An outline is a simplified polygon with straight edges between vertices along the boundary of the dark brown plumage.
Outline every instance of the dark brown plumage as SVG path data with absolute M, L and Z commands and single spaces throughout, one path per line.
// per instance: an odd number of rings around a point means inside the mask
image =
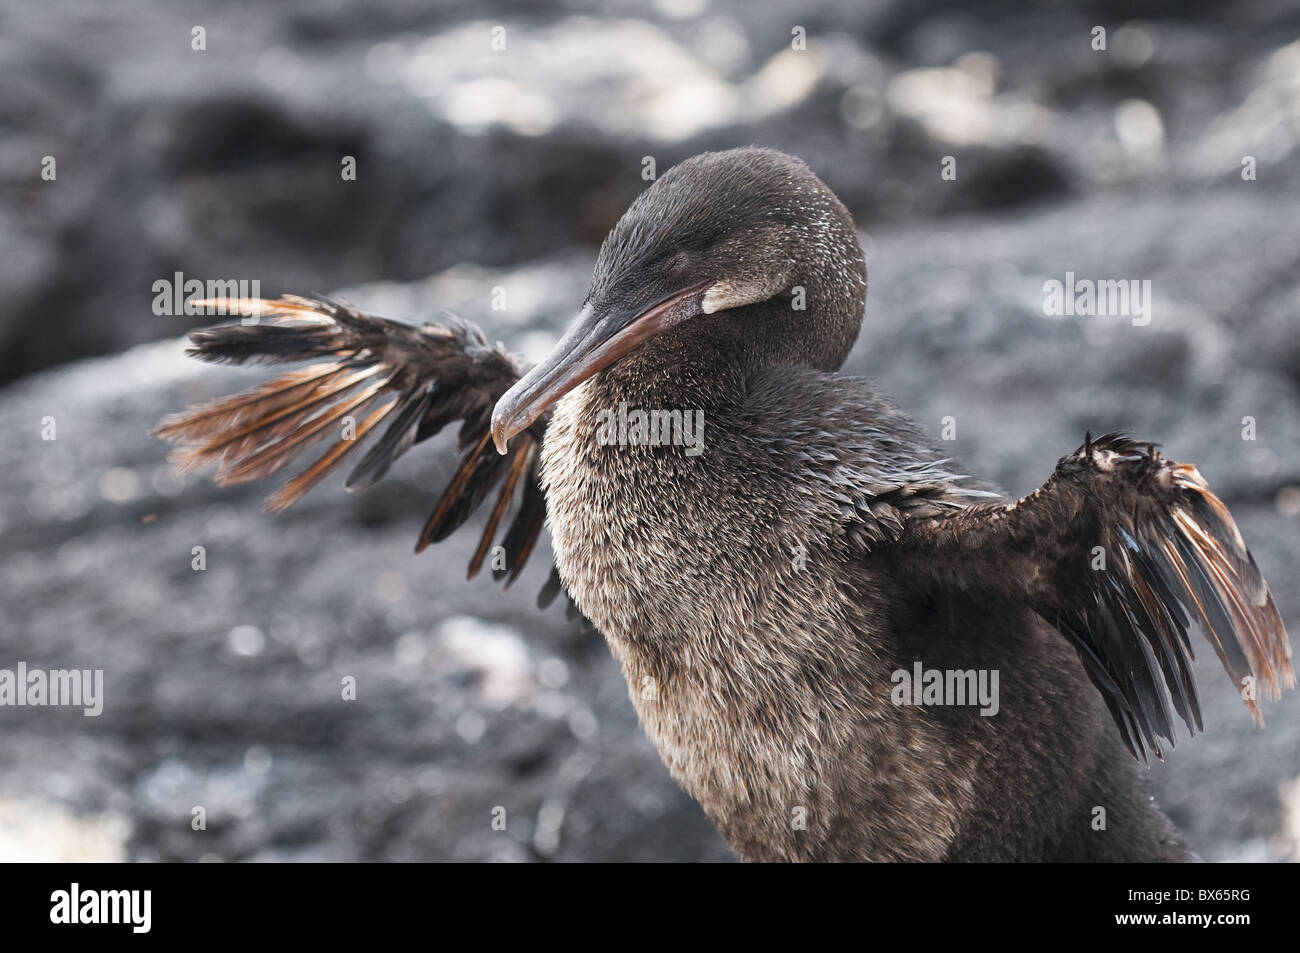
M 1196 471 L 1120 434 L 1087 439 L 1034 494 L 1013 503 L 963 472 L 863 381 L 835 373 L 857 337 L 867 274 L 850 216 L 834 196 L 799 160 L 761 149 L 699 155 L 670 171 L 638 198 L 605 241 L 583 310 L 550 357 L 530 370 L 461 321 L 413 328 L 319 300 L 238 301 L 236 312 L 262 316 L 263 324 L 195 331 L 192 352 L 203 360 L 327 362 L 163 422 L 159 435 L 179 443 L 182 466 L 218 463 L 218 481 L 235 482 L 269 476 L 352 417 L 357 427 L 270 499 L 272 509 L 289 505 L 351 456 L 366 434 L 387 427 L 353 471 L 348 487 L 370 485 L 411 445 L 460 420 L 461 465 L 418 538 L 420 550 L 452 533 L 495 492 L 470 575 L 499 538 L 512 582 L 548 520 L 556 559 L 544 602 L 564 588 L 621 662 L 639 717 L 672 772 L 748 860 L 1180 860 L 1188 850 L 1150 798 L 1138 759 L 1160 754 L 1180 718 L 1193 734 L 1202 728 L 1188 628 L 1205 633 L 1250 710 L 1294 683 L 1288 637 L 1266 586 L 1227 510 Z M 618 406 L 700 413 L 708 434 L 703 454 L 670 444 L 611 445 L 598 437 L 600 416 Z M 964 704 L 899 704 L 898 677 L 918 664 L 940 672 L 997 674 L 1001 691 L 995 715 Z

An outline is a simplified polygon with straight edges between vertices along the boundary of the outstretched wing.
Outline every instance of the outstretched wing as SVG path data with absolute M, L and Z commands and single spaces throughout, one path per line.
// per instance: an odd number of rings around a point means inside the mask
M 224 486 L 269 477 L 319 443 L 329 444 L 322 454 L 266 500 L 269 511 L 284 510 L 353 456 L 370 435 L 380 433 L 349 474 L 345 485 L 352 490 L 377 482 L 406 450 L 459 420 L 460 465 L 420 533 L 416 552 L 449 536 L 496 490 L 481 539 L 468 567 L 470 578 L 478 573 L 515 498 L 519 503 L 501 542 L 505 566 L 493 568 L 494 577 L 513 583 L 533 550 L 545 519 L 545 503 L 539 480 L 539 453 L 547 422 L 539 419 L 502 457 L 491 445 L 489 426 L 494 403 L 528 368 L 500 347 L 490 346 L 477 326 L 459 319 L 418 327 L 367 315 L 327 300 L 287 296 L 278 300 L 238 299 L 202 302 L 257 321 L 193 330 L 188 354 L 206 361 L 237 363 L 313 362 L 249 390 L 164 418 L 154 434 L 179 446 L 173 455 L 182 470 L 217 463 L 216 481 Z M 555 568 L 538 602 L 548 605 L 560 589 Z
M 1283 686 L 1294 687 L 1289 640 L 1269 590 L 1225 505 L 1212 493 L 1195 466 L 1164 459 L 1153 445 L 1138 443 L 1121 434 L 1107 434 L 1060 460 L 1052 477 L 1034 493 L 1014 503 L 978 505 L 930 518 L 909 520 L 889 552 L 905 576 L 1030 606 L 1073 643 L 1135 757 L 1161 756 L 1159 738 L 1174 742 L 1173 711 L 1197 734 L 1202 726 L 1187 629 L 1194 620 L 1215 650 L 1256 721 L 1262 723 L 1256 693 L 1277 699 Z

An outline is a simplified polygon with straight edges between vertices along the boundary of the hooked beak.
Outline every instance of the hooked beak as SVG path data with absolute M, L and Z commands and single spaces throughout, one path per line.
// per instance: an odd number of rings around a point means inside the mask
M 498 452 L 505 455 L 509 439 L 528 428 L 564 395 L 599 372 L 620 360 L 643 342 L 701 313 L 704 294 L 712 282 L 703 282 L 673 294 L 647 309 L 625 308 L 597 311 L 589 304 L 585 306 L 549 355 L 508 390 L 496 403 L 492 416 L 491 433 Z

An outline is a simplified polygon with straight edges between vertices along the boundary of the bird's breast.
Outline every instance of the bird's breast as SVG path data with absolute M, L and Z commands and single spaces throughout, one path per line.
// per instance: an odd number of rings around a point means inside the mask
M 888 676 L 863 633 L 881 620 L 871 597 L 846 588 L 843 557 L 825 526 L 816 526 L 789 471 L 728 422 L 717 421 L 701 455 L 687 456 L 681 447 L 606 442 L 597 431 L 607 402 L 590 381 L 561 400 L 548 427 L 541 465 L 558 572 L 577 605 L 602 633 L 623 669 L 640 720 L 671 771 L 744 856 L 815 856 L 830 843 L 849 844 L 837 830 L 844 796 L 860 797 L 863 785 L 882 786 L 865 775 L 881 738 L 904 730 L 888 710 Z M 881 798 L 934 797 L 899 771 L 896 784 L 913 784 L 915 791 L 881 790 Z
M 560 401 L 548 429 L 542 455 L 542 477 L 557 567 L 574 601 L 606 636 L 664 645 L 687 642 L 710 625 L 739 629 L 752 622 L 766 591 L 807 541 L 792 513 L 791 497 L 771 482 L 778 475 L 763 473 L 735 454 L 734 436 L 698 408 L 645 408 L 638 402 L 608 399 L 589 381 Z M 670 434 L 646 441 L 639 414 L 660 411 L 702 416 L 697 453 L 683 441 L 674 443 Z

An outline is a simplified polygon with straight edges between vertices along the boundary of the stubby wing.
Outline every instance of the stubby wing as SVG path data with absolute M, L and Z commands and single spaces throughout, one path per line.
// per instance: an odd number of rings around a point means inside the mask
M 257 321 L 195 330 L 188 353 L 204 361 L 238 363 L 310 363 L 254 388 L 163 419 L 154 434 L 179 446 L 173 456 L 183 470 L 216 463 L 216 481 L 225 486 L 269 477 L 322 443 L 326 449 L 266 500 L 273 512 L 290 506 L 367 445 L 345 481 L 350 490 L 378 481 L 407 449 L 459 421 L 460 465 L 420 533 L 416 552 L 451 535 L 495 492 L 481 539 L 468 567 L 470 578 L 479 572 L 515 500 L 519 502 L 503 536 L 504 566 L 493 566 L 494 575 L 509 584 L 516 578 L 535 547 L 545 519 L 545 503 L 539 480 L 539 453 L 547 422 L 540 419 L 500 456 L 488 436 L 491 413 L 497 400 L 528 368 L 499 346 L 490 346 L 477 326 L 459 319 L 419 327 L 368 315 L 328 300 L 286 296 L 278 300 L 246 299 L 203 302 Z M 554 569 L 539 601 L 547 604 L 560 590 Z
M 903 576 L 1033 608 L 1073 643 L 1135 757 L 1161 756 L 1159 738 L 1174 742 L 1174 712 L 1194 734 L 1203 729 L 1187 628 L 1195 621 L 1214 649 L 1256 721 L 1262 722 L 1258 695 L 1278 699 L 1282 688 L 1295 686 L 1289 639 L 1267 586 L 1225 505 L 1212 493 L 1195 466 L 1162 458 L 1155 446 L 1110 433 L 1061 458 L 1051 479 L 1031 495 L 1012 503 L 979 505 L 929 518 L 908 520 L 889 552 Z

